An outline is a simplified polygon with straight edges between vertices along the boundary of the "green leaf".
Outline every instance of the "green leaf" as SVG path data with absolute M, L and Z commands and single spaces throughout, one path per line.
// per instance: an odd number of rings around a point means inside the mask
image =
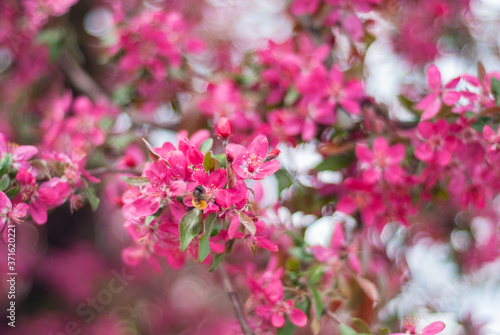
M 222 168 L 226 168 L 226 157 L 225 153 L 220 154 L 214 155 L 213 156 L 214 158 L 220 162 Z
M 10 179 L 8 175 L 6 174 L 0 178 L 0 191 L 3 191 L 7 189 L 10 184 Z
M 13 199 L 19 192 L 20 191 L 19 187 L 14 187 L 16 188 L 13 188 L 5 192 L 5 194 L 10 198 L 8 199 Z
M 286 321 L 283 327 L 277 329 L 276 335 L 293 335 L 296 329 L 296 327 L 289 319 L 287 315 L 286 317 Z
M 214 271 L 222 261 L 225 257 L 226 253 L 224 251 L 223 253 L 217 254 L 216 254 L 212 257 L 213 261 L 212 266 L 209 271 L 210 272 Z
M 180 222 L 179 227 L 181 246 L 181 251 L 185 251 L 189 245 L 193 238 L 199 234 L 202 228 L 203 223 L 202 218 L 202 214 L 200 210 L 195 208 L 186 213 L 183 217 Z
M 213 138 L 208 138 L 208 139 L 201 143 L 200 147 L 200 151 L 205 152 L 207 152 L 206 153 L 210 151 L 213 145 Z
M 314 288 L 311 288 L 312 293 L 313 293 L 314 302 L 314 306 L 316 313 L 318 321 L 319 320 L 323 312 L 323 302 L 320 294 L 319 291 Z
M 355 330 L 345 324 L 342 324 L 341 323 L 340 328 L 341 335 L 355 335 L 358 333 Z
M 145 226 L 148 227 L 151 222 L 157 217 L 153 215 L 149 215 L 151 216 L 147 216 L 145 220 Z
M 198 258 L 198 262 L 203 262 L 210 253 L 210 249 L 209 242 L 211 236 L 212 230 L 214 226 L 219 225 L 220 227 L 220 220 L 219 216 L 215 213 L 210 213 L 205 220 L 205 229 L 204 233 L 200 239 L 199 245 Z
M 330 157 L 324 161 L 317 165 L 315 169 L 318 171 L 335 171 L 340 170 L 348 166 L 352 163 L 354 159 L 354 155 L 349 155 L 345 154 L 347 155 L 338 155 Z
M 293 185 L 293 182 L 289 172 L 282 170 L 278 170 L 274 175 L 276 178 L 278 182 L 278 189 L 279 195 L 285 189 Z
M 323 275 L 324 271 L 324 268 L 320 265 L 316 265 L 309 270 L 309 282 L 310 286 L 315 286 L 319 280 L 320 280 Z
M 122 179 L 128 184 L 132 186 L 145 186 L 150 184 L 150 182 L 147 177 L 129 177 L 123 176 Z
M 207 171 L 214 170 L 215 166 L 215 163 L 212 157 L 211 156 L 211 152 L 207 152 L 204 157 L 203 162 L 203 166 L 206 172 Z
M 352 320 L 353 322 L 353 326 L 359 331 L 365 333 L 371 333 L 371 331 L 369 327 L 365 321 L 359 318 L 355 318 L 355 316 Z
M 237 211 L 238 215 L 238 217 L 245 228 L 250 232 L 252 236 L 255 235 L 256 231 L 256 227 L 254 221 L 248 216 L 242 212 L 241 211 Z
M 383 328 L 380 330 L 380 334 L 383 335 L 389 335 L 391 332 L 389 328 Z
M 0 159 L 0 177 L 7 173 L 10 169 L 12 164 L 12 156 L 10 153 L 6 153 L 2 159 Z
M 93 187 L 87 187 L 85 191 L 90 204 L 93 211 L 94 211 L 98 208 L 100 201 L 100 200 L 96 195 L 95 191 Z
M 300 95 L 298 91 L 292 86 L 291 86 L 287 92 L 284 98 L 284 105 L 288 107 L 292 105 L 299 99 Z
M 492 93 L 495 99 L 496 105 L 499 106 L 500 106 L 500 82 L 496 77 L 492 76 L 491 79 L 491 87 Z

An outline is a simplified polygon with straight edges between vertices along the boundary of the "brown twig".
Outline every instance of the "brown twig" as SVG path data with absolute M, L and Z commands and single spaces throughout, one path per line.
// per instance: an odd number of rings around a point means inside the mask
M 87 96 L 94 101 L 97 101 L 103 98 L 107 98 L 107 95 L 103 88 L 91 77 L 89 73 L 84 70 L 76 60 L 67 53 L 66 53 L 60 58 L 59 66 L 62 71 L 71 84 L 79 91 Z
M 87 170 L 88 173 L 92 175 L 96 175 L 108 173 L 124 173 L 137 175 L 141 175 L 141 172 L 136 170 L 130 169 L 121 169 L 105 167 L 100 167 L 102 168 L 98 168 Z
M 249 325 L 246 319 L 243 311 L 243 307 L 238 295 L 234 290 L 234 289 L 227 273 L 224 267 L 224 264 L 220 264 L 218 268 L 223 282 L 224 287 L 229 297 L 234 309 L 237 318 L 240 324 L 241 329 L 245 335 L 255 335 L 255 334 Z
M 334 313 L 329 310 L 327 310 L 326 313 L 329 317 L 333 319 L 336 323 L 341 324 L 343 323 Z

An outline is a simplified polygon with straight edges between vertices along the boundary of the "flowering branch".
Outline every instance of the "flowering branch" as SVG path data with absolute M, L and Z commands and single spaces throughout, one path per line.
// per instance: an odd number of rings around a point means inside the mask
M 223 282 L 224 287 L 229 297 L 234 309 L 237 318 L 240 324 L 242 330 L 245 335 L 250 335 L 254 334 L 246 319 L 243 311 L 243 307 L 240 300 L 238 295 L 235 291 L 223 264 L 220 264 L 218 268 Z

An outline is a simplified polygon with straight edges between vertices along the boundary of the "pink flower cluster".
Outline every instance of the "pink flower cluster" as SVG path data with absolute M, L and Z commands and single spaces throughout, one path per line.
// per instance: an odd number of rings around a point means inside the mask
M 303 311 L 296 307 L 292 299 L 285 299 L 282 281 L 283 269 L 281 268 L 276 269 L 277 262 L 276 258 L 272 258 L 269 262 L 267 269 L 261 274 L 258 277 L 250 273 L 247 278 L 247 284 L 251 292 L 247 302 L 247 309 L 254 310 L 255 314 L 255 328 L 259 330 L 259 333 L 264 333 L 275 328 L 282 328 L 285 324 L 285 316 L 287 316 L 293 324 L 299 327 L 305 326 L 308 320 L 307 315 Z
M 272 151 L 268 154 L 268 139 L 263 135 L 259 135 L 247 147 L 231 143 L 227 145 L 225 154 L 215 156 L 204 145 L 205 141 L 200 146 L 186 138 L 181 139 L 178 149 L 168 141 L 161 148 L 149 149 L 153 161 L 146 164 L 141 178 L 129 178 L 130 188 L 122 195 L 123 213 L 126 219 L 125 226 L 136 245 L 124 250 L 124 259 L 128 264 L 135 265 L 142 259 L 146 259 L 158 270 L 160 265 L 154 255 L 164 257 L 172 268 L 182 267 L 187 255 L 180 247 L 184 238 L 182 224 L 192 219 L 193 236 L 186 247 L 190 254 L 201 261 L 209 255 L 200 256 L 201 238 L 209 239 L 209 251 L 219 254 L 224 251 L 225 244 L 234 239 L 245 239 L 252 248 L 261 247 L 274 251 L 278 249 L 264 233 L 266 225 L 255 215 L 249 200 L 250 191 L 244 181 L 249 178 L 259 180 L 271 175 L 280 168 L 280 163 L 275 160 L 277 153 Z M 209 222 L 215 226 L 209 228 Z

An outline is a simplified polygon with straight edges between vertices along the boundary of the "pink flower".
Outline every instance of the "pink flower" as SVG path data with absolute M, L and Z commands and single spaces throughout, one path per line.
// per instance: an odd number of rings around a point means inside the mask
M 28 161 L 31 158 L 38 153 L 38 149 L 34 146 L 28 145 L 19 146 L 13 143 L 8 143 L 4 135 L 0 132 L 0 159 L 7 153 L 12 153 L 12 168 L 17 169 L 24 168 L 29 169 L 31 166 Z
M 457 144 L 456 138 L 449 133 L 449 125 L 445 120 L 441 119 L 434 123 L 426 121 L 420 122 L 417 129 L 425 142 L 418 144 L 415 150 L 415 156 L 419 159 L 427 163 L 434 163 L 440 166 L 445 166 L 449 164 L 452 159 L 454 150 Z
M 402 160 L 403 160 L 405 152 L 405 146 L 399 143 L 390 147 L 384 137 L 377 137 L 373 143 L 373 151 L 371 151 L 365 146 L 358 143 L 355 150 L 358 158 L 361 164 L 360 168 L 364 171 L 362 176 L 364 181 L 371 184 L 376 183 L 382 175 L 388 182 L 397 183 L 402 180 L 404 173 L 403 169 L 399 165 Z
M 196 200 L 193 196 L 193 191 L 200 185 L 203 189 L 204 197 L 203 201 L 207 203 L 202 205 L 204 212 L 215 212 L 219 210 L 219 206 L 215 205 L 215 201 L 219 196 L 227 182 L 226 173 L 226 169 L 219 169 L 208 174 L 204 171 L 197 171 L 192 176 L 193 182 L 187 185 L 187 194 L 184 198 L 184 204 L 189 207 L 197 207 L 195 203 Z
M 224 117 L 221 117 L 218 122 L 216 130 L 218 135 L 223 139 L 227 139 L 231 134 L 232 133 L 232 129 L 231 124 L 228 118 Z
M 402 321 L 402 328 L 407 331 L 404 333 L 393 333 L 389 335 L 403 335 L 407 334 L 426 335 L 432 335 L 440 333 L 445 328 L 445 324 L 439 321 L 432 323 L 424 328 L 418 333 L 416 329 L 418 324 L 418 319 L 414 319 L 411 315 Z
M 285 319 L 284 315 L 287 314 L 293 324 L 299 327 L 304 327 L 307 323 L 307 317 L 305 313 L 301 310 L 293 307 L 293 300 L 289 299 L 291 300 L 281 301 L 275 304 L 274 306 L 266 305 L 259 306 L 256 311 L 258 315 L 266 318 L 270 318 L 273 326 L 277 328 L 283 327 L 285 323 Z
M 483 129 L 483 135 L 484 139 L 488 142 L 487 151 L 487 158 L 490 163 L 494 162 L 495 161 L 499 158 L 500 158 L 500 132 L 499 134 L 500 126 L 500 124 L 498 130 L 497 128 L 497 133 L 494 132 L 489 125 L 485 125 Z
M 348 191 L 347 196 L 342 197 L 337 204 L 336 209 L 347 214 L 351 214 L 358 209 L 360 210 L 362 220 L 366 225 L 370 226 L 376 223 L 376 219 L 378 215 L 385 211 L 386 208 L 380 195 L 375 190 L 373 185 L 366 183 L 362 181 L 350 178 L 348 178 L 344 181 L 344 185 Z
M 438 69 L 435 65 L 431 65 L 427 70 L 427 81 L 430 89 L 430 93 L 416 105 L 416 108 L 424 111 L 421 117 L 423 121 L 430 119 L 437 115 L 441 108 L 442 102 L 449 106 L 453 105 L 460 99 L 461 95 L 459 92 L 448 90 L 454 88 L 455 88 L 460 80 L 460 77 L 453 80 L 446 84 L 443 89 L 441 82 L 441 75 Z
M 17 223 L 21 223 L 28 213 L 29 206 L 24 203 L 19 203 L 14 206 L 11 201 L 4 192 L 0 192 L 0 230 L 11 220 Z
M 260 180 L 275 173 L 280 167 L 280 162 L 275 160 L 269 161 L 266 160 L 267 151 L 269 146 L 267 137 L 263 135 L 258 135 L 251 143 L 248 148 L 249 149 L 237 144 L 229 144 L 226 149 L 227 157 L 233 160 L 232 166 L 236 175 L 244 180 L 249 177 L 255 180 Z

